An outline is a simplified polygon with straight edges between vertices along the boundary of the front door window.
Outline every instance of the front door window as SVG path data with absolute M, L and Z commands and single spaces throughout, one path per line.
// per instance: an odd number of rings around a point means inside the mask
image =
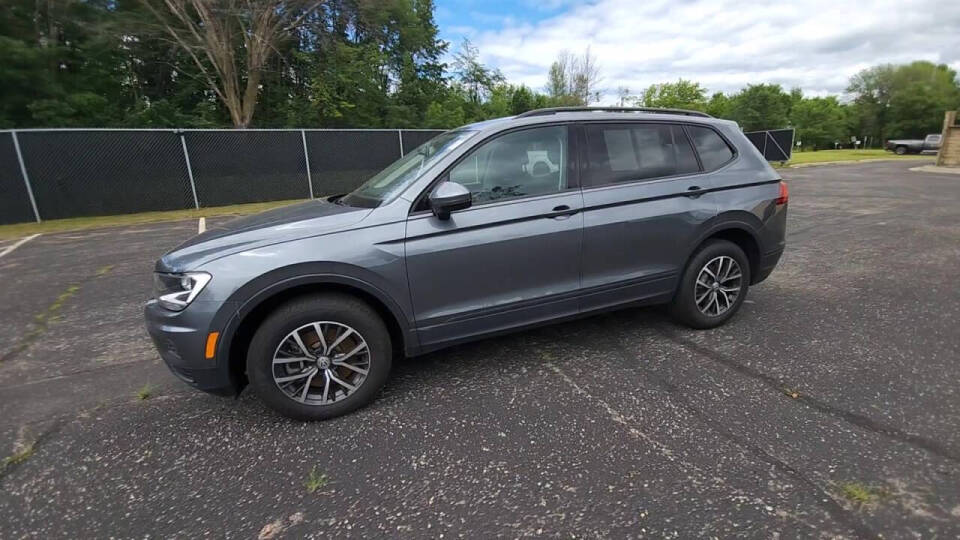
M 551 194 L 565 190 L 568 182 L 566 166 L 568 148 L 566 126 L 551 126 L 513 132 L 496 138 L 481 145 L 450 171 L 449 180 L 467 187 L 471 192 L 474 205 L 521 197 Z

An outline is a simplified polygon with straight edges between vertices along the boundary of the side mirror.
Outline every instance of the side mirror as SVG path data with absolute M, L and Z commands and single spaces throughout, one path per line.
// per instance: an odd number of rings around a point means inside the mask
M 470 207 L 472 203 L 472 196 L 469 190 L 460 184 L 454 182 L 444 181 L 437 185 L 428 198 L 433 213 L 439 220 L 448 220 L 451 212 L 462 210 Z

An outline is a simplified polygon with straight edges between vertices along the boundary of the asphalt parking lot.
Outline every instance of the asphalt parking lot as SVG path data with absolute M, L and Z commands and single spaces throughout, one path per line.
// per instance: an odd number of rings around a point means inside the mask
M 149 294 L 153 259 L 197 230 L 193 221 L 40 236 L 0 259 L 0 456 L 11 456 L 0 474 L 0 537 L 303 537 L 353 536 L 478 537 L 543 535 L 585 537 L 957 537 L 960 531 L 960 177 L 907 171 L 918 163 L 879 162 L 782 170 L 791 192 L 787 253 L 770 279 L 750 291 L 746 306 L 729 325 L 711 331 L 694 331 L 674 325 L 659 309 L 627 310 L 476 343 L 398 363 L 379 401 L 351 416 L 305 425 L 279 418 L 248 393 L 233 401 L 192 391 L 165 370 L 141 326 L 141 305 Z M 304 486 L 313 472 L 315 492 Z M 147 400 L 135 395 L 148 385 Z

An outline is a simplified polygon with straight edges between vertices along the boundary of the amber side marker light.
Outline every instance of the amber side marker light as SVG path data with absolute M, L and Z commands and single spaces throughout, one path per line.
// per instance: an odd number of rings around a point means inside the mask
M 219 336 L 219 332 L 210 332 L 207 337 L 205 351 L 205 359 L 213 359 L 215 355 L 217 341 Z

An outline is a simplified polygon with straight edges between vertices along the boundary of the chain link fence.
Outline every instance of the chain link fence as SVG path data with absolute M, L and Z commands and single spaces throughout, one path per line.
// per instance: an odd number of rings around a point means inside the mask
M 0 223 L 13 223 L 29 221 L 36 219 L 29 192 L 23 179 L 15 141 L 13 133 L 0 133 Z
M 387 131 L 318 131 L 306 132 L 306 144 L 314 193 L 342 193 L 357 185 L 356 178 L 369 178 L 384 168 L 405 152 L 401 144 L 402 133 L 395 130 Z
M 65 218 L 207 207 L 325 196 L 349 191 L 398 158 L 438 134 L 440 130 L 258 130 L 40 129 L 0 131 L 0 224 Z

